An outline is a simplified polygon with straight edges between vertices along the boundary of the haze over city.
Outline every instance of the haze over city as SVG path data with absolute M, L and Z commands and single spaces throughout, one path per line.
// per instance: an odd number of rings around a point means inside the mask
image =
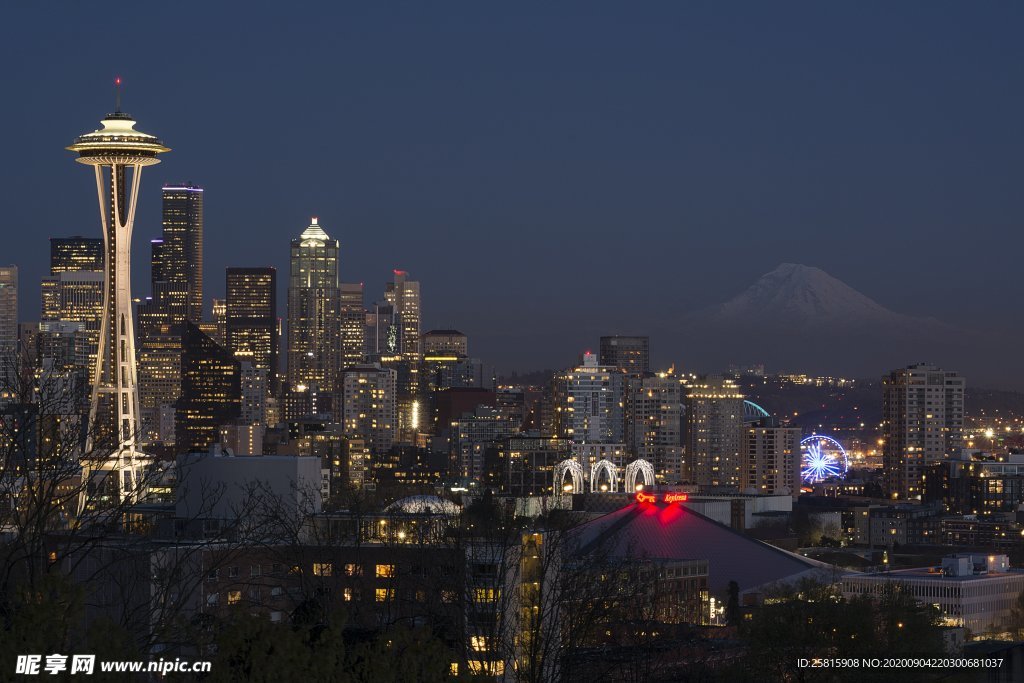
M 602 333 L 651 334 L 654 363 L 712 371 L 728 360 L 871 377 L 913 359 L 959 368 L 976 384 L 1020 387 L 1021 362 L 1005 339 L 1018 328 L 1021 164 L 1023 149 L 1021 7 L 922 3 L 844 6 L 740 4 L 725 12 L 713 3 L 588 4 L 585 14 L 566 7 L 484 7 L 471 3 L 353 7 L 332 4 L 148 5 L 113 14 L 77 2 L 7 7 L 2 33 L 7 105 L 0 112 L 9 162 L 2 167 L 9 257 L 22 272 L 21 319 L 34 319 L 35 285 L 46 269 L 46 238 L 74 234 L 100 236 L 93 192 L 63 151 L 70 133 L 113 107 L 112 76 L 124 78 L 124 107 L 175 148 L 142 189 L 134 243 L 134 292 L 146 293 L 148 241 L 160 235 L 159 184 L 191 180 L 206 188 L 205 270 L 210 295 L 222 295 L 224 265 L 287 265 L 288 243 L 315 216 L 341 244 L 341 277 L 366 284 L 368 298 L 378 297 L 393 268 L 408 269 L 423 285 L 424 322 L 470 333 L 476 353 L 505 371 L 565 366 Z M 817 267 L 894 312 L 947 324 L 939 343 L 870 354 L 863 342 L 886 348 L 887 330 L 860 330 L 855 345 L 830 322 L 803 336 L 799 358 L 783 345 L 760 343 L 756 331 L 695 326 L 693 315 L 728 301 L 784 262 Z M 81 35 L 114 30 L 124 39 L 90 46 L 90 59 L 76 59 Z

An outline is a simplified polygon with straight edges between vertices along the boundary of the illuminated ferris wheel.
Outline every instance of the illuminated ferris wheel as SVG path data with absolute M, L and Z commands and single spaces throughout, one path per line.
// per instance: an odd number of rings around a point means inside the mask
M 802 458 L 801 463 L 801 475 L 804 482 L 813 484 L 831 478 L 840 478 L 845 477 L 849 467 L 847 455 L 842 446 L 833 438 L 823 435 L 811 435 L 801 441 Z

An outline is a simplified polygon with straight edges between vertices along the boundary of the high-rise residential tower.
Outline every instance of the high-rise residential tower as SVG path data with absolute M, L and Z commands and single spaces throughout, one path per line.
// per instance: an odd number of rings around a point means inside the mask
M 137 475 L 146 458 L 136 448 L 140 430 L 134 329 L 130 288 L 130 247 L 142 167 L 159 163 L 157 155 L 169 151 L 156 137 L 134 130 L 135 119 L 120 111 L 119 96 L 116 111 L 102 119 L 102 129 L 78 137 L 67 149 L 78 153 L 77 161 L 94 167 L 104 239 L 104 304 L 90 410 L 87 451 L 97 448 L 111 451 L 102 463 L 92 458 L 83 461 L 83 479 L 88 481 L 95 467 L 115 476 L 115 484 L 106 490 L 120 501 L 137 496 Z
M 560 382 L 562 434 L 577 444 L 588 443 L 610 443 L 623 444 L 625 435 L 624 426 L 624 389 L 625 375 L 616 368 L 599 365 L 596 354 L 585 352 L 581 365 L 565 374 Z
M 752 490 L 759 494 L 775 495 L 786 493 L 797 499 L 800 495 L 801 481 L 801 429 L 781 422 L 775 417 L 767 417 L 747 426 L 744 441 L 743 468 L 740 486 L 745 490 Z
M 928 468 L 938 462 L 959 454 L 963 440 L 965 379 L 956 373 L 926 364 L 917 364 L 896 370 L 883 377 L 883 461 L 888 491 L 895 499 L 918 499 L 923 493 L 923 478 Z
M 683 437 L 683 409 L 685 390 L 682 380 L 670 371 L 639 378 L 629 378 L 628 383 L 626 410 L 626 440 L 630 453 L 651 463 L 654 468 L 658 482 L 676 483 L 684 478 Z
M 690 482 L 706 486 L 723 486 L 738 487 L 742 484 L 743 446 L 745 433 L 744 410 L 744 397 L 733 380 L 715 376 L 709 376 L 691 386 L 686 401 L 687 447 L 686 459 Z
M 388 452 L 396 440 L 398 425 L 396 395 L 397 374 L 394 369 L 382 368 L 376 364 L 351 366 L 342 373 L 342 410 L 345 436 L 361 439 L 374 455 L 379 456 Z
M 230 267 L 226 271 L 225 331 L 227 349 L 240 361 L 249 361 L 255 369 L 266 370 L 271 381 L 277 377 L 278 367 L 278 351 L 276 293 L 276 269 L 272 267 L 254 267 L 250 268 Z
M 292 388 L 314 385 L 321 391 L 333 391 L 340 367 L 340 295 L 338 269 L 339 265 L 339 242 L 327 235 L 314 216 L 309 225 L 298 238 L 291 241 L 291 249 L 288 300 L 287 379 Z

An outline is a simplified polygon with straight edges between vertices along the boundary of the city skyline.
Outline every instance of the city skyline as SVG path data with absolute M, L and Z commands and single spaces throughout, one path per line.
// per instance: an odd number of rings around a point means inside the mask
M 1024 7 L 903 4 L 897 6 L 683 3 L 545 5 L 268 3 L 94 7 L 59 2 L 11 9 L 0 27 L 0 54 L 35 74 L 9 70 L 0 122 L 13 163 L 2 167 L 7 235 L 0 276 L 0 669 L 10 675 L 237 680 L 522 682 L 732 680 L 1024 680 L 1024 364 L 1018 269 L 1024 63 Z
M 218 7 L 194 34 L 197 51 L 168 65 L 153 58 L 173 46 L 165 36 L 127 68 L 111 51 L 94 63 L 70 64 L 67 53 L 13 34 L 5 47 L 35 59 L 40 69 L 10 75 L 11 87 L 23 94 L 0 120 L 14 130 L 42 109 L 54 130 L 70 130 L 110 105 L 109 78 L 125 69 L 125 106 L 178 144 L 177 153 L 141 192 L 134 291 L 146 292 L 140 245 L 158 236 L 158 184 L 191 181 L 207 189 L 207 297 L 222 297 L 223 267 L 286 266 L 285 241 L 316 214 L 341 242 L 341 281 L 367 283 L 367 300 L 374 301 L 392 269 L 408 269 L 425 285 L 424 327 L 455 327 L 469 333 L 479 354 L 505 371 L 565 366 L 600 334 L 650 334 L 654 366 L 676 361 L 696 370 L 716 369 L 712 341 L 695 339 L 683 315 L 727 300 L 783 261 L 818 266 L 892 310 L 997 332 L 1020 326 L 1010 312 L 1019 290 L 1014 280 L 1015 160 L 1020 154 L 1021 97 L 1013 87 L 1021 70 L 1010 30 L 1021 10 L 891 9 L 881 24 L 867 10 L 811 8 L 789 14 L 754 7 L 742 26 L 707 8 L 651 7 L 621 23 L 618 10 L 598 6 L 573 34 L 579 57 L 561 51 L 558 33 L 577 26 L 578 17 L 553 10 L 543 23 L 513 11 L 423 11 L 417 23 L 391 25 L 385 12 L 297 11 L 281 23 L 281 40 L 265 54 L 224 34 L 231 18 Z M 29 163 L 3 177 L 15 197 L 9 220 L 46 229 L 13 232 L 10 254 L 20 268 L 22 320 L 34 320 L 35 287 L 45 270 L 46 237 L 96 236 L 88 192 L 58 162 L 45 135 L 11 142 Z M 1005 347 L 971 355 L 957 348 L 878 359 L 862 370 L 844 349 L 830 344 L 820 366 L 867 377 L 916 359 L 958 368 L 983 384 L 1000 385 L 999 371 L 1022 369 Z M 291 145 L 257 157 L 240 139 L 282 140 L 280 121 L 298 115 L 326 154 L 306 157 Z M 934 264 L 948 233 L 961 234 L 956 265 L 983 274 L 951 280 L 936 276 Z M 77 6 L 55 24 L 55 41 L 74 20 L 96 21 Z M 323 66 L 308 64 L 284 53 L 307 42 Z M 338 18 L 340 39 L 316 40 L 324 17 Z M 184 20 L 161 9 L 116 23 Z M 617 266 L 623 235 L 645 256 Z M 553 284 L 573 308 L 541 306 Z M 38 187 L 61 187 L 63 201 L 44 206 Z M 516 324 L 523 319 L 561 339 L 558 346 Z M 266 30 L 280 16 L 258 7 L 251 18 Z M 614 271 L 637 287 L 584 275 Z M 585 260 L 572 257 L 592 244 L 605 245 Z M 18 8 L 27 22 L 47 10 Z M 361 26 L 379 40 L 371 46 L 356 29 Z M 767 360 L 754 348 L 740 362 Z M 701 32 L 728 37 L 716 44 Z

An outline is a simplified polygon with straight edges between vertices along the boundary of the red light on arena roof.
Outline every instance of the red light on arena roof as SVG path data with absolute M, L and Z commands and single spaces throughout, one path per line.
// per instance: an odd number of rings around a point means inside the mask
M 688 501 L 688 494 L 679 492 L 664 493 L 661 499 L 663 503 L 670 504 Z M 652 493 L 646 493 L 642 491 L 638 491 L 635 496 L 635 501 L 640 504 L 648 504 L 655 503 L 657 499 L 656 495 Z

